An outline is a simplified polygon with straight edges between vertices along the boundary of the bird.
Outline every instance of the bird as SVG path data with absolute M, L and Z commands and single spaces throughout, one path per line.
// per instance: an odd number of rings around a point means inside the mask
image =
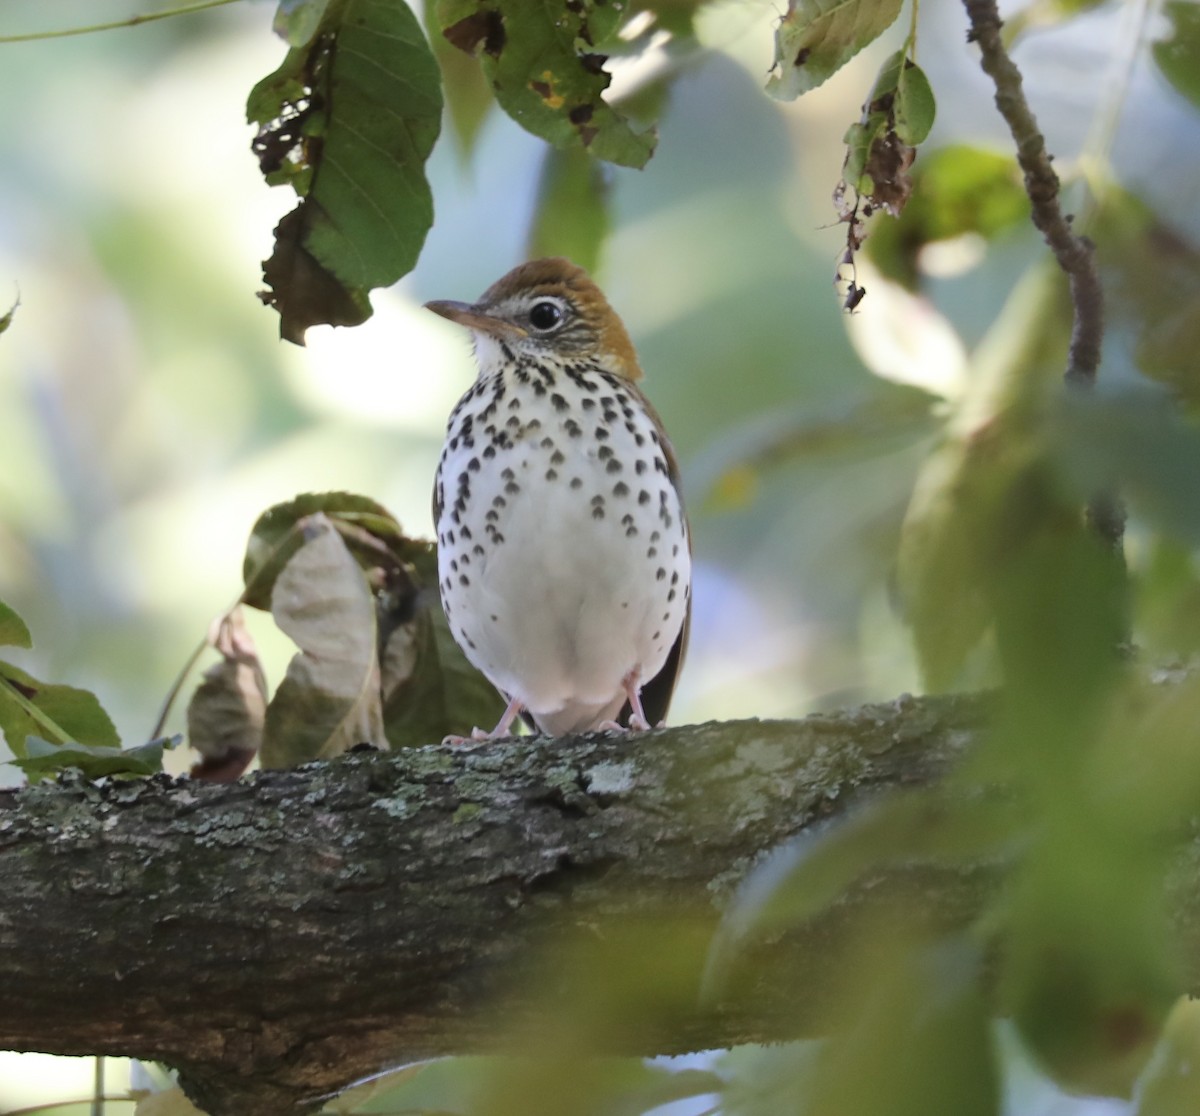
M 470 330 L 479 374 L 449 415 L 433 491 L 440 597 L 452 634 L 467 658 L 507 700 L 506 710 L 493 730 L 474 729 L 471 740 L 509 736 L 518 716 L 551 737 L 598 730 L 644 731 L 663 722 L 684 657 L 691 612 L 691 544 L 676 455 L 660 419 L 638 385 L 643 374 L 627 329 L 586 271 L 563 257 L 524 262 L 499 279 L 474 303 L 438 300 L 425 308 Z

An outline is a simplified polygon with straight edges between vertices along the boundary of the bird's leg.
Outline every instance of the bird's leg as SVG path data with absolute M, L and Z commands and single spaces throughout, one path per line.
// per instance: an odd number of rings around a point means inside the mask
M 622 685 L 631 708 L 628 726 L 622 726 L 615 720 L 604 721 L 598 727 L 599 731 L 637 732 L 648 731 L 651 727 L 645 716 L 640 695 L 640 667 L 635 667 L 622 678 Z
M 522 702 L 514 696 L 509 701 L 500 720 L 492 731 L 488 732 L 477 727 L 473 728 L 470 737 L 451 735 L 444 737 L 442 743 L 452 745 L 461 745 L 474 742 L 481 742 L 500 738 L 510 735 L 511 727 L 522 708 Z

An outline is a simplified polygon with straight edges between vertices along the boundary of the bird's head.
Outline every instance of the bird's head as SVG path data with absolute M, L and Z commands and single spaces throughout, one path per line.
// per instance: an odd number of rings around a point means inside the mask
M 491 286 L 477 302 L 431 301 L 426 308 L 473 331 L 477 355 L 483 372 L 507 359 L 503 353 L 526 353 L 540 360 L 561 364 L 586 360 L 634 382 L 643 376 L 633 346 L 622 322 L 585 270 L 562 258 L 545 258 L 519 265 Z

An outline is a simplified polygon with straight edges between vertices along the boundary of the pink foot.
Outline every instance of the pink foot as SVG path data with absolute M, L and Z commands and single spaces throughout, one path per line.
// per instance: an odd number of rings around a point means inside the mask
M 622 726 L 615 720 L 606 720 L 597 726 L 597 731 L 618 732 L 647 732 L 651 727 L 645 715 L 640 696 L 640 667 L 635 667 L 621 681 L 631 708 L 628 726 Z
M 510 699 L 506 708 L 500 720 L 492 731 L 488 732 L 477 727 L 473 728 L 470 737 L 455 735 L 446 735 L 442 741 L 444 745 L 456 746 L 493 740 L 511 735 L 511 727 L 522 708 L 522 702 L 515 697 Z

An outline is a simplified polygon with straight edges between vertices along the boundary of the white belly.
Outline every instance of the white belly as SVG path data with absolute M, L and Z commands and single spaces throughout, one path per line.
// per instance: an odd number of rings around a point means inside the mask
M 588 409 L 554 407 L 549 396 L 507 393 L 487 412 L 493 393 L 484 389 L 455 415 L 439 475 L 444 510 L 439 520 L 439 578 L 451 628 L 471 662 L 503 692 L 519 700 L 544 724 L 560 711 L 593 709 L 603 716 L 614 716 L 624 698 L 622 680 L 633 671 L 645 682 L 660 672 L 685 620 L 691 575 L 687 530 L 678 493 L 667 477 L 665 457 L 649 418 L 615 388 L 600 382 Z M 465 414 L 475 412 L 468 436 L 454 446 L 453 433 Z

